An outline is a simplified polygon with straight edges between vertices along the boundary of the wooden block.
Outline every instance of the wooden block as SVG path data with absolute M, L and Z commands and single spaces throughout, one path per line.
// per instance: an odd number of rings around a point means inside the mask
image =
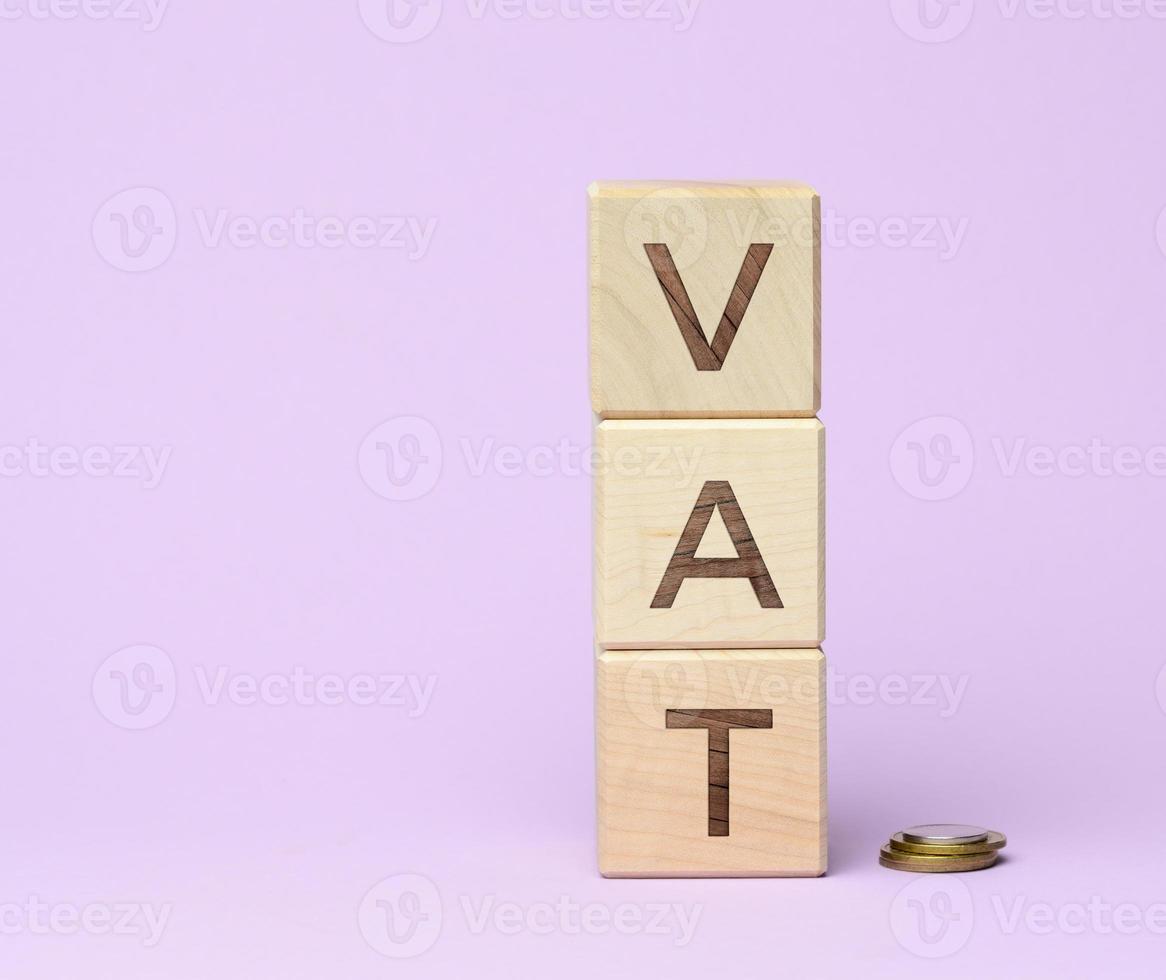
M 597 428 L 595 599 L 597 639 L 603 648 L 730 648 L 817 647 L 824 638 L 824 428 L 817 420 L 623 420 L 602 422 Z
M 813 417 L 820 403 L 820 199 L 810 187 L 789 182 L 747 185 L 632 183 L 594 183 L 590 188 L 592 408 L 601 418 Z
M 609 877 L 700 876 L 818 876 L 826 871 L 825 722 L 825 659 L 819 650 L 607 651 L 598 657 L 598 792 L 600 873 Z

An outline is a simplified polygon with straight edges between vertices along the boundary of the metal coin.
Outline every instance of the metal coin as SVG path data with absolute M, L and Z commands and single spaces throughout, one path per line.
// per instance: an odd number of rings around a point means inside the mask
M 950 824 L 933 824 L 910 827 L 902 832 L 904 838 L 912 843 L 927 844 L 967 844 L 981 842 L 986 838 L 988 831 L 982 828 L 968 825 Z
M 930 856 L 912 855 L 892 850 L 889 846 L 884 846 L 880 852 L 879 864 L 890 869 L 919 873 L 959 873 L 985 869 L 994 865 L 998 858 L 998 852 L 991 851 L 976 855 L 956 856 Z
M 984 840 L 969 844 L 947 844 L 918 843 L 907 840 L 904 833 L 896 833 L 890 838 L 889 845 L 892 850 L 909 854 L 940 856 L 957 856 L 970 855 L 999 850 L 1005 846 L 1007 842 L 1005 835 L 994 831 L 988 831 Z

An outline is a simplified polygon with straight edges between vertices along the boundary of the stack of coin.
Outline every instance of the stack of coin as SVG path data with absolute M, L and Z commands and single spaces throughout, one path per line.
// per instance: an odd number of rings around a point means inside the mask
M 881 849 L 879 862 L 882 866 L 896 870 L 915 872 L 962 872 L 980 870 L 996 864 L 1000 849 L 1007 843 L 1004 834 L 973 826 L 952 824 L 931 824 L 911 827 L 893 835 Z

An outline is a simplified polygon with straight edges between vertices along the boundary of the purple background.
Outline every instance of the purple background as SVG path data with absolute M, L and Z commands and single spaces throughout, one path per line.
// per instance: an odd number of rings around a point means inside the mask
M 40 0 L 9 0 L 0 23 L 3 331 L 0 335 L 0 607 L 6 674 L 0 697 L 3 775 L 0 973 L 13 978 L 504 976 L 699 976 L 730 967 L 749 975 L 930 976 L 937 948 L 951 976 L 1145 976 L 1161 963 L 1164 854 L 1161 601 L 1166 267 L 1163 15 L 1152 0 L 1065 0 L 1061 7 L 987 0 L 930 8 L 933 30 L 910 3 L 703 1 L 687 25 L 677 0 L 658 9 L 540 0 L 513 18 L 473 0 L 447 0 L 435 29 L 409 43 L 377 37 L 376 3 L 173 1 L 158 25 Z M 602 178 L 800 178 L 818 187 L 825 207 L 823 412 L 828 434 L 831 874 L 818 881 L 602 881 L 594 864 L 590 480 L 577 461 L 588 442 L 585 185 Z M 1009 833 L 1008 863 L 977 876 L 917 879 L 877 867 L 877 846 L 901 825 L 940 819 L 980 822 Z M 198 680 L 223 668 L 246 679 L 278 674 L 396 675 L 435 685 L 429 705 L 278 704 L 204 695 Z M 213 233 L 219 213 L 257 222 L 301 211 L 366 242 L 368 219 L 410 218 L 433 237 L 407 248 L 268 242 L 245 248 Z M 388 959 L 359 908 L 370 888 L 403 872 L 429 879 L 381 886 L 416 893 L 429 920 Z M 566 926 L 474 929 L 483 900 L 537 908 L 560 900 L 598 907 L 590 934 Z M 99 903 L 171 906 L 161 941 L 69 927 L 68 912 Z M 601 915 L 649 915 L 654 903 L 677 903 L 699 919 L 690 940 L 602 924 Z M 107 473 L 99 449 L 121 446 L 170 451 L 158 485 L 142 472 Z M 156 725 L 135 732 L 110 670 L 159 688 Z M 1091 900 L 1136 906 L 1142 927 L 1122 933 L 1072 911 Z M 1018 901 L 1062 916 L 1048 933 L 1006 921 Z M 384 445 L 418 462 L 414 483 L 387 483 Z M 479 451 L 560 446 L 568 460 L 518 462 Z M 911 936 L 919 888 L 930 911 L 962 918 Z M 66 909 L 46 934 L 26 907 L 32 898 Z M 957 247 L 937 247 L 940 223 L 965 229 Z M 944 701 L 941 683 L 966 685 L 958 705 Z M 1104 456 L 1124 446 L 1119 474 Z

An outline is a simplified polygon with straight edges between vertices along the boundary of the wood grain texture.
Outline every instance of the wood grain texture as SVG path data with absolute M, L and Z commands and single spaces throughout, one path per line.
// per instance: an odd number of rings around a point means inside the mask
M 598 654 L 597 750 L 600 871 L 610 877 L 727 876 L 817 876 L 826 870 L 825 697 L 825 661 L 819 650 L 769 650 L 657 651 L 608 651 Z M 724 770 L 711 760 L 712 723 L 732 746 L 723 756 Z M 724 827 L 715 827 L 710 817 L 724 806 Z M 725 786 L 723 801 L 717 797 L 719 786 Z
M 682 649 L 817 647 L 824 639 L 824 429 L 817 420 L 623 420 L 602 422 L 597 428 L 595 603 L 597 639 L 601 647 L 615 649 L 671 648 Z
M 740 185 L 635 183 L 595 183 L 590 190 L 592 404 L 600 418 L 726 418 L 813 417 L 820 403 L 820 201 L 815 192 L 805 185 L 786 183 Z

